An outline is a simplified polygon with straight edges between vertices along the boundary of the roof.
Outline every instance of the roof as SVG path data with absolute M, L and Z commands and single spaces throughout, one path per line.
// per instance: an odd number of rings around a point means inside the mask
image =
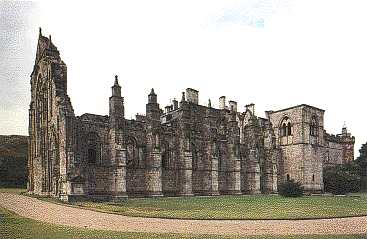
M 306 107 L 315 109 L 320 111 L 325 112 L 325 110 L 312 106 L 305 104 L 301 104 L 299 105 L 298 105 L 287 108 L 275 111 L 268 111 L 269 113 L 270 114 L 284 111 L 296 108 L 302 107 Z
M 86 113 L 78 117 L 80 118 L 80 119 L 84 121 L 88 121 L 99 122 L 108 123 L 109 117 L 108 115 L 103 116 L 101 115 L 92 114 L 88 113 Z

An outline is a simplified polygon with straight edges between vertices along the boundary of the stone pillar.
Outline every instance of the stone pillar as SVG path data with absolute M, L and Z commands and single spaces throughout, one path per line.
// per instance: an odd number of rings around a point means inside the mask
M 273 193 L 274 191 L 274 182 L 273 184 L 274 178 L 274 170 L 273 159 L 275 152 L 269 149 L 267 149 L 265 155 L 265 159 L 263 168 L 263 172 L 261 172 L 263 178 L 263 182 L 264 184 L 262 189 L 262 193 Z
M 161 169 L 162 161 L 162 157 L 159 148 L 155 147 L 156 148 L 153 148 L 151 152 L 149 152 L 146 168 L 145 179 L 146 177 L 146 191 L 148 196 L 163 196 L 162 191 L 162 167 Z
M 237 146 L 233 144 L 229 144 L 229 156 L 227 163 L 227 170 L 226 168 L 227 174 L 227 194 L 241 194 L 240 175 L 240 161 L 239 156 L 236 152 L 236 148 Z
M 210 195 L 219 195 L 219 184 L 218 179 L 219 181 L 218 168 L 218 156 L 216 153 L 216 145 L 213 141 L 213 143 L 210 143 L 208 151 L 209 155 L 209 159 L 211 163 L 211 174 L 210 180 L 211 190 L 207 193 Z
M 148 96 L 148 102 L 146 105 L 146 114 L 147 118 L 146 129 L 147 146 L 146 148 L 147 152 L 146 167 L 145 177 L 146 183 L 146 191 L 147 195 L 152 196 L 162 196 L 162 157 L 160 144 L 161 144 L 160 131 L 161 127 L 160 122 L 160 110 L 159 105 L 157 102 L 157 96 L 153 88 Z
M 261 168 L 260 164 L 263 164 L 264 160 L 264 143 L 263 134 L 259 124 L 258 119 L 254 116 L 252 116 L 249 121 L 249 123 L 244 129 L 244 138 L 246 143 L 245 148 L 245 158 L 243 171 L 244 175 L 244 183 L 242 189 L 244 193 L 252 194 L 256 194 L 261 193 Z
M 260 188 L 260 165 L 258 160 L 256 156 L 257 154 L 256 149 L 250 149 L 249 154 L 246 161 L 246 166 L 245 174 L 246 172 L 245 189 L 244 187 L 245 193 L 252 194 L 257 194 L 261 193 Z
M 180 146 L 179 148 L 180 156 L 178 164 L 178 196 L 192 196 L 193 194 L 192 183 L 192 159 L 191 144 L 190 139 L 186 136 L 181 136 L 179 140 L 179 144 Z
M 241 186 L 240 177 L 241 179 L 240 170 L 240 153 L 239 155 L 240 149 L 240 140 L 238 124 L 236 120 L 236 112 L 234 108 L 232 103 L 231 113 L 230 117 L 230 121 L 228 123 L 228 144 L 227 142 L 228 151 L 227 168 L 226 167 L 227 175 L 227 194 L 241 194 Z
M 118 145 L 115 150 L 115 159 L 116 165 L 113 174 L 114 183 L 113 196 L 113 200 L 118 201 L 119 201 L 123 200 L 127 198 L 126 185 L 126 148 L 122 148 Z

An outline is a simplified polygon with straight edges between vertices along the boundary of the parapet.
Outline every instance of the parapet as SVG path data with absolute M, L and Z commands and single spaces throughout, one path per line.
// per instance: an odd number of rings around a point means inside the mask
M 245 106 L 246 110 L 248 110 L 253 114 L 251 115 L 255 115 L 255 106 L 252 102 L 251 104 L 249 104 Z
M 199 102 L 199 91 L 196 90 L 191 88 L 187 88 L 186 91 L 186 93 L 187 101 L 192 103 L 194 104 L 198 104 Z
M 146 116 L 141 114 L 136 114 L 135 119 L 136 117 L 136 121 L 145 122 L 146 120 Z
M 231 111 L 237 112 L 237 102 L 235 101 L 229 101 L 229 107 Z
M 226 107 L 226 97 L 225 96 L 221 96 L 219 99 L 219 109 L 225 109 Z

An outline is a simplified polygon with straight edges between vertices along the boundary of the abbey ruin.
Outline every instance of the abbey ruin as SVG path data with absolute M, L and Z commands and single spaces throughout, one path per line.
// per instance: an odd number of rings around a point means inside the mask
M 234 100 L 227 102 L 224 96 L 219 98 L 219 108 L 213 108 L 210 102 L 207 106 L 199 105 L 199 91 L 189 88 L 183 93 L 180 101 L 175 100 L 162 110 L 158 102 L 158 97 L 155 91 L 147 92 L 146 115 L 137 115 L 135 119 L 125 119 L 124 102 L 117 76 L 113 80 L 112 93 L 109 99 L 109 115 L 104 116 L 87 113 L 80 116 L 76 116 L 67 93 L 67 68 L 51 38 L 44 37 L 40 31 L 34 68 L 31 77 L 31 100 L 29 110 L 29 173 L 28 192 L 40 195 L 47 195 L 66 200 L 77 200 L 81 198 L 94 198 L 112 200 L 128 197 L 145 196 L 172 196 L 276 193 L 279 183 L 292 179 L 301 183 L 308 192 L 323 192 L 323 166 L 328 165 L 340 164 L 354 159 L 354 137 L 343 128 L 341 134 L 335 135 L 328 134 L 324 129 L 324 110 L 304 104 L 280 110 L 266 112 L 266 118 L 256 117 L 254 104 L 247 105 L 242 113 Z

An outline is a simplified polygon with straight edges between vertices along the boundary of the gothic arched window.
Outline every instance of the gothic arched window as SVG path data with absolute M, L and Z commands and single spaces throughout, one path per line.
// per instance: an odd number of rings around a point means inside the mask
M 88 163 L 93 164 L 97 163 L 96 162 L 96 149 L 94 148 L 88 148 Z
M 91 164 L 95 164 L 97 163 L 97 159 L 99 159 L 100 147 L 100 143 L 99 136 L 94 132 L 87 134 L 87 153 L 88 163 Z
M 126 141 L 126 147 L 127 151 L 126 152 L 127 166 L 131 168 L 131 167 L 135 167 L 139 165 L 139 159 L 137 143 L 134 137 L 128 137 Z
M 171 150 L 168 144 L 169 143 L 163 143 L 162 146 L 163 146 L 162 157 L 162 165 L 163 169 L 170 169 L 171 167 Z
M 293 132 L 292 131 L 292 125 L 290 119 L 288 117 L 284 117 L 284 118 L 281 123 L 280 126 L 280 137 L 291 136 Z

